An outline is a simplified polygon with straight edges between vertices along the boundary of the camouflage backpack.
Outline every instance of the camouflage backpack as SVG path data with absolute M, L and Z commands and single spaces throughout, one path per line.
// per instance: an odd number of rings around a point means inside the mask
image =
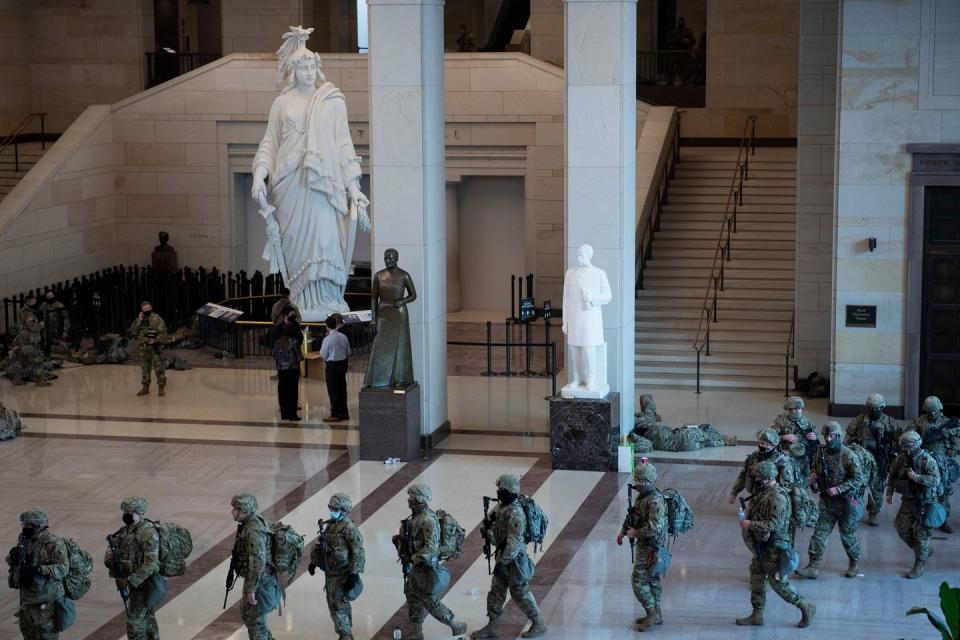
M 91 555 L 85 551 L 71 538 L 61 538 L 66 547 L 69 566 L 68 574 L 64 577 L 63 582 L 66 597 L 72 600 L 78 600 L 86 594 L 91 585 L 90 575 L 93 568 L 93 561 Z
M 796 485 L 787 490 L 790 499 L 792 512 L 791 516 L 792 522 L 797 528 L 806 528 L 815 526 L 819 517 L 819 503 L 803 485 Z
M 539 543 L 541 550 L 546 533 L 549 519 L 538 504 L 531 497 L 524 495 L 520 495 L 517 500 L 522 508 L 526 519 L 525 536 L 525 544 L 534 543 L 534 553 L 537 553 L 537 546 Z
M 278 574 L 285 572 L 290 579 L 295 575 L 303 556 L 304 538 L 291 526 L 278 521 L 269 526 L 272 533 L 272 542 L 271 547 L 274 566 Z
M 436 513 L 440 526 L 440 532 L 439 555 L 442 560 L 449 560 L 458 558 L 463 554 L 465 538 L 465 530 L 453 516 L 447 512 L 439 509 Z
M 872 453 L 858 443 L 849 443 L 848 447 L 858 460 L 860 465 L 861 472 L 860 483 L 860 489 L 856 494 L 863 496 L 867 488 L 872 485 L 877 478 L 879 472 L 876 460 Z
M 680 493 L 676 489 L 668 488 L 661 494 L 665 501 L 667 509 L 668 533 L 673 537 L 691 530 L 693 526 L 694 515 L 692 509 Z
M 193 547 L 191 534 L 188 530 L 174 523 L 158 522 L 145 520 L 154 526 L 158 533 L 159 539 L 159 572 L 161 576 L 168 577 L 182 576 L 186 570 L 186 559 L 192 551 Z

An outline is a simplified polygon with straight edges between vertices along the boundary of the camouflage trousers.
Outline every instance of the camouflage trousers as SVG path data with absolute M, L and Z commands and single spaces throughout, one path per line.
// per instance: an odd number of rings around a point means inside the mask
M 490 590 L 487 597 L 487 616 L 491 618 L 501 616 L 508 591 L 511 597 L 528 619 L 533 620 L 540 615 L 539 608 L 528 582 L 509 584 L 509 572 L 504 572 L 504 575 L 493 574 Z
M 406 598 L 408 613 L 408 618 L 411 623 L 422 624 L 428 613 L 442 623 L 448 625 L 455 618 L 455 614 L 441 602 L 439 597 L 435 597 L 431 593 L 408 587 L 406 594 Z
M 17 616 L 19 620 L 19 626 L 24 640 L 56 640 L 59 635 L 55 630 L 53 618 L 54 610 L 54 604 L 21 604 Z
M 131 594 L 127 604 L 127 636 L 129 640 L 159 640 L 160 636 L 154 607 L 146 607 L 146 589 L 131 589 Z
M 750 574 L 751 603 L 754 609 L 763 609 L 766 601 L 766 590 L 768 582 L 777 595 L 790 604 L 798 607 L 806 601 L 798 590 L 789 581 L 788 576 L 779 576 L 775 573 L 779 563 L 779 553 L 776 549 L 763 552 L 763 564 L 758 556 L 754 554 L 749 568 Z
M 636 550 L 636 561 L 633 568 L 631 579 L 633 591 L 640 604 L 647 610 L 660 607 L 662 603 L 662 587 L 661 578 L 651 576 L 649 565 L 650 553 L 655 551 L 638 546 Z
M 866 489 L 866 493 L 868 498 L 867 509 L 867 513 L 873 515 L 879 514 L 884 500 L 884 494 L 887 483 L 887 477 L 881 478 L 878 472 L 871 480 Z
M 339 636 L 349 635 L 352 630 L 352 609 L 350 601 L 347 597 L 345 584 L 350 574 L 328 575 L 326 581 L 326 601 L 335 630 Z
M 922 508 L 921 503 L 913 499 L 903 499 L 894 522 L 895 529 L 903 542 L 912 549 L 915 555 L 915 559 L 925 563 L 930 553 L 930 545 L 931 529 L 922 525 Z
M 951 510 L 950 499 L 952 495 L 953 491 L 953 485 L 949 483 L 944 483 L 944 490 L 943 495 L 939 498 L 939 502 L 944 506 L 948 519 L 952 511 Z
M 247 629 L 249 640 L 274 640 L 267 623 L 267 613 L 260 613 L 259 609 L 257 605 L 250 605 L 247 601 L 245 596 L 243 596 L 241 607 L 241 619 Z
M 165 379 L 166 361 L 161 353 L 148 348 L 139 348 L 138 353 L 141 363 L 141 381 L 144 386 L 149 386 L 151 381 L 151 371 L 154 372 L 157 380 L 158 386 L 164 386 L 166 381 Z
M 37 382 L 48 380 L 54 378 L 53 374 L 45 368 L 45 356 L 40 346 L 31 344 L 22 347 L 18 350 L 14 365 L 16 365 L 14 378 L 20 377 L 24 380 L 31 380 Z
M 849 559 L 859 560 L 861 556 L 861 549 L 857 535 L 860 523 L 858 519 L 850 518 L 846 497 L 838 496 L 826 499 L 821 498 L 819 513 L 819 517 L 809 544 L 809 556 L 812 561 L 819 561 L 823 559 L 827 539 L 836 525 L 839 529 L 841 542 Z

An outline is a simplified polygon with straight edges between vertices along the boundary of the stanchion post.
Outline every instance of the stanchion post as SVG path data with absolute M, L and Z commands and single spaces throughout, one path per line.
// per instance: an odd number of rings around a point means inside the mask
M 496 374 L 492 370 L 492 321 L 486 321 L 486 347 L 487 367 L 486 371 L 481 374 L 483 376 L 492 376 Z
M 511 273 L 511 291 L 510 296 L 511 314 L 509 319 L 512 321 L 516 321 L 516 301 L 515 292 L 516 276 Z
M 525 323 L 525 370 L 521 372 L 521 375 L 529 377 L 538 375 L 531 368 L 531 361 L 532 349 L 531 345 L 532 331 L 531 327 L 532 323 L 529 321 Z
M 508 319 L 505 323 L 505 354 L 506 366 L 505 370 L 501 375 L 508 377 L 511 377 L 515 375 L 511 369 L 511 321 Z
M 545 330 L 544 347 L 544 357 L 545 363 L 543 372 L 539 375 L 546 377 L 550 375 L 550 336 L 551 322 L 549 318 L 545 318 L 544 321 Z
M 556 354 L 556 342 L 550 342 L 551 356 L 551 362 L 552 366 L 551 370 L 552 386 L 552 392 L 551 397 L 556 397 L 557 393 L 557 377 Z

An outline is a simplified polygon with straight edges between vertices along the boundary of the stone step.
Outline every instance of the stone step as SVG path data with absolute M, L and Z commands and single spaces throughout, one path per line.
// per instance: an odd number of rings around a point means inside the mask
M 794 283 L 794 270 L 751 267 L 734 267 L 735 262 L 731 261 L 724 268 L 725 281 L 730 282 L 738 280 L 761 280 L 765 282 L 771 280 L 784 281 Z M 712 272 L 712 263 L 706 260 L 704 266 L 661 266 L 659 262 L 655 263 L 652 261 L 648 262 L 644 274 L 645 283 L 648 279 L 674 277 L 686 279 L 695 278 L 707 278 Z
M 682 158 L 705 157 L 714 157 L 735 159 L 739 151 L 739 144 L 735 146 L 716 146 L 684 145 L 680 147 L 680 154 Z M 796 147 L 770 147 L 756 146 L 750 156 L 751 161 L 758 159 L 796 159 Z
M 701 376 L 700 389 L 725 390 L 778 390 L 783 389 L 783 381 L 778 378 L 753 377 L 747 378 L 736 376 L 721 376 L 713 377 Z M 635 375 L 635 387 L 639 389 L 665 388 L 674 389 L 696 389 L 696 377 L 685 374 L 670 375 L 663 374 L 655 376 Z
M 715 324 L 719 325 L 728 322 L 753 321 L 772 321 L 790 323 L 792 316 L 791 308 L 785 310 L 781 307 L 773 309 L 761 309 L 754 307 L 743 309 L 728 308 L 720 310 L 722 321 Z M 679 308 L 636 307 L 635 312 L 635 321 L 647 319 L 695 319 L 699 322 L 702 312 L 702 308 L 699 304 L 697 307 Z
M 703 309 L 705 286 L 703 291 L 698 291 L 699 295 L 691 295 L 695 292 L 682 291 L 680 296 L 665 296 L 663 289 L 638 291 L 638 295 L 635 306 L 638 313 L 648 309 L 694 309 L 698 311 Z M 717 301 L 717 314 L 720 321 L 732 320 L 734 316 L 728 312 L 771 311 L 784 311 L 791 314 L 794 304 L 794 297 L 769 299 L 749 299 L 724 297 L 725 291 Z
M 657 254 L 646 262 L 646 269 L 710 269 L 713 265 L 713 256 L 701 258 L 685 257 L 663 253 Z M 727 262 L 726 270 L 740 270 L 760 272 L 769 270 L 776 271 L 788 271 L 792 274 L 795 268 L 793 257 L 782 259 L 749 259 L 740 256 Z
M 711 350 L 711 355 L 707 356 L 704 350 L 701 354 L 701 365 L 707 364 L 733 366 L 737 365 L 750 366 L 784 366 L 784 353 L 772 354 L 753 353 L 735 354 L 729 354 L 717 353 Z M 635 361 L 653 364 L 661 363 L 696 364 L 696 352 L 692 347 L 687 351 L 676 351 L 652 349 L 635 349 Z
M 725 180 L 728 184 L 733 178 L 732 169 L 710 168 L 692 168 L 676 165 L 675 172 L 672 179 L 688 179 L 693 180 L 708 179 Z M 788 181 L 796 179 L 796 171 L 794 167 L 779 169 L 760 169 L 751 167 L 748 180 L 783 180 Z
M 721 215 L 725 212 L 723 205 L 719 207 L 711 203 L 677 203 L 670 201 L 663 206 L 663 215 L 678 213 L 715 213 Z M 752 204 L 748 199 L 744 204 L 737 207 L 738 215 L 742 213 L 755 213 L 760 214 L 771 213 L 796 214 L 796 206 L 788 204 Z
M 667 331 L 683 329 L 696 331 L 700 324 L 699 316 L 686 318 L 674 316 L 670 317 L 638 317 L 635 321 L 635 332 L 643 331 L 662 330 Z M 782 334 L 785 338 L 789 331 L 790 321 L 758 320 L 753 321 L 748 320 L 721 322 L 715 325 L 718 331 L 731 332 L 770 332 Z
M 707 223 L 718 230 L 725 219 L 724 211 L 719 210 L 711 212 L 664 212 L 660 218 L 660 228 L 668 223 L 679 224 Z M 736 220 L 738 229 L 745 227 L 753 228 L 767 224 L 788 225 L 792 228 L 796 228 L 796 218 L 794 214 L 782 213 L 749 213 L 738 210 Z
M 706 259 L 712 264 L 715 254 L 715 245 L 708 247 L 696 247 L 692 248 L 682 243 L 673 243 L 669 246 L 658 245 L 655 240 L 653 247 L 653 254 L 652 259 L 656 259 L 668 257 L 674 259 Z M 733 252 L 732 262 L 742 261 L 746 267 L 756 261 L 770 260 L 783 261 L 793 263 L 794 258 L 792 245 L 790 248 L 777 248 L 764 250 L 756 249 Z
M 702 358 L 700 367 L 701 378 L 728 377 L 734 376 L 743 378 L 752 377 L 779 378 L 782 385 L 784 378 L 784 365 L 780 365 L 720 364 L 706 363 L 711 358 Z M 680 375 L 695 376 L 697 371 L 696 362 L 688 363 L 645 363 L 642 358 L 637 357 L 635 363 L 635 374 L 646 377 L 662 375 Z
M 741 258 L 740 252 L 745 254 L 754 251 L 784 251 L 792 253 L 795 247 L 794 239 L 746 239 L 731 237 L 731 254 L 734 259 Z M 712 237 L 695 238 L 669 237 L 657 238 L 654 242 L 653 250 L 655 255 L 659 252 L 686 249 L 703 249 L 712 251 L 716 249 L 719 235 Z
M 680 187 L 717 187 L 728 189 L 731 185 L 732 176 L 722 177 L 702 177 L 698 178 L 682 177 L 678 176 L 670 180 L 669 188 Z M 752 188 L 783 188 L 796 189 L 796 180 L 787 178 L 777 178 L 761 176 L 757 176 L 744 180 L 745 192 L 749 193 Z
M 726 331 L 711 327 L 711 346 L 714 342 L 733 343 L 747 341 L 754 343 L 758 342 L 785 345 L 788 337 L 788 331 L 780 332 L 763 330 L 759 331 Z M 649 343 L 659 340 L 687 341 L 692 343 L 696 337 L 697 329 L 668 330 L 645 330 L 636 332 L 636 339 L 638 343 Z
M 720 194 L 698 193 L 676 193 L 670 192 L 668 196 L 670 204 L 695 204 L 718 205 L 722 208 L 726 206 L 727 197 L 726 193 Z M 795 205 L 795 197 L 791 195 L 754 195 L 745 198 L 744 202 L 749 204 L 762 205 L 780 205 L 784 206 Z
M 682 194 L 721 194 L 725 196 L 730 190 L 729 185 L 703 185 L 700 180 L 675 180 L 670 183 L 669 188 L 671 197 Z M 787 196 L 794 197 L 796 193 L 796 186 L 779 186 L 758 184 L 751 186 L 744 185 L 744 201 L 749 200 L 753 196 Z
M 724 216 L 716 216 L 710 220 L 684 220 L 672 216 L 662 218 L 660 224 L 660 231 L 656 234 L 672 231 L 688 231 L 701 230 L 709 232 L 718 233 L 723 224 Z M 769 232 L 788 233 L 792 235 L 795 230 L 795 224 L 792 220 L 788 222 L 760 221 L 749 221 L 737 216 L 737 235 L 739 236 L 744 233 Z
M 777 280 L 771 279 L 761 279 L 749 277 L 732 277 L 724 272 L 724 289 L 723 293 L 745 290 L 753 290 L 761 286 L 766 290 L 789 291 L 792 295 L 794 288 L 794 281 L 790 279 Z M 704 291 L 708 283 L 709 271 L 701 277 L 684 278 L 664 276 L 655 276 L 645 273 L 644 282 L 645 290 L 660 290 L 666 288 L 691 288 Z
M 786 340 L 766 342 L 745 342 L 725 340 L 715 340 L 712 335 L 710 344 L 711 354 L 724 355 L 733 355 L 741 353 L 764 354 L 770 356 L 778 355 L 782 358 L 786 348 Z M 693 347 L 694 338 L 681 340 L 667 340 L 659 339 L 651 341 L 637 340 L 635 348 L 635 354 L 647 350 L 691 352 L 695 354 Z

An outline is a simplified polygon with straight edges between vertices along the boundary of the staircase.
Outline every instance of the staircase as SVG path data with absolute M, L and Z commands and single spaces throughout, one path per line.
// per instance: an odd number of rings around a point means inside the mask
M 701 387 L 707 389 L 782 389 L 784 384 L 784 356 L 794 305 L 794 275 L 796 170 L 794 148 L 759 148 L 750 159 L 748 180 L 744 184 L 743 206 L 738 207 L 737 232 L 731 238 L 731 259 L 725 266 L 725 290 L 718 295 L 717 322 L 711 325 L 711 356 L 701 355 Z M 646 389 L 659 387 L 696 388 L 696 354 L 693 347 L 738 149 L 681 147 L 674 180 L 669 181 L 668 196 L 652 246 L 652 256 L 644 273 L 644 289 L 636 291 L 636 386 Z
M 0 201 L 4 198 L 39 160 L 45 152 L 40 142 L 18 143 L 19 159 L 19 171 L 15 171 L 16 167 L 13 145 L 8 146 L 0 156 Z M 48 150 L 52 143 L 47 141 L 46 147 Z

